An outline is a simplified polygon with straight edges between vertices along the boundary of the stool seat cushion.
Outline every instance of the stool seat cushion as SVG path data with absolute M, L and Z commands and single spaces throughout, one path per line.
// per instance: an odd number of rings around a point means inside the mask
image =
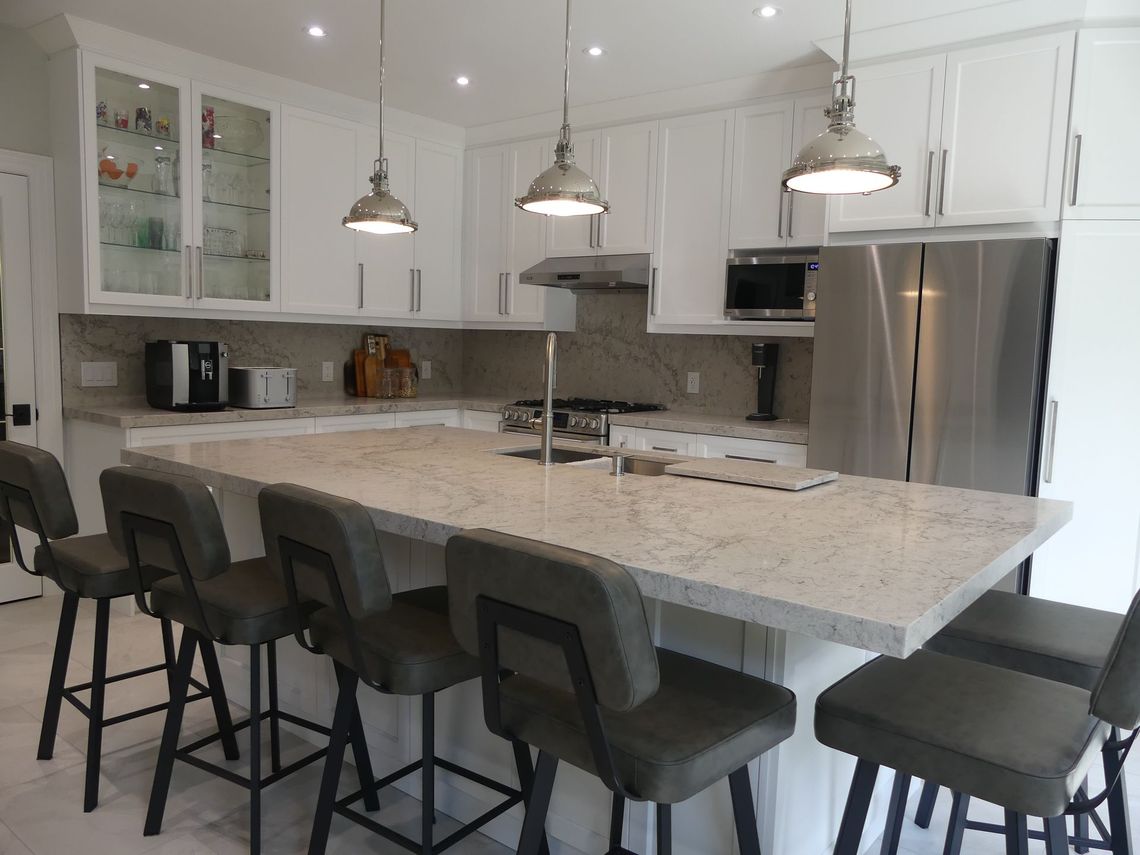
M 926 644 L 926 649 L 997 666 L 1092 690 L 1095 686 L 1123 620 L 1119 614 L 1000 591 L 989 591 Z
M 796 703 L 794 694 L 781 686 L 662 648 L 657 651 L 660 676 L 659 690 L 650 698 L 626 713 L 600 709 L 617 772 L 626 789 L 640 798 L 669 805 L 687 799 L 788 738 L 795 728 Z M 500 683 L 503 727 L 517 738 L 591 773 L 597 773 L 574 694 L 524 676 L 511 676 Z
M 64 589 L 85 598 L 111 598 L 132 595 L 135 591 L 135 574 L 129 569 L 127 557 L 118 551 L 106 533 L 58 540 L 50 543 L 51 558 L 42 545 L 37 547 L 34 554 L 34 568 Z M 155 581 L 168 575 L 158 568 L 144 565 L 142 569 L 144 589 L 148 590 Z
M 1062 814 L 1108 735 L 1108 726 L 1089 714 L 1090 694 L 1085 689 L 933 652 L 919 651 L 904 661 L 882 656 L 839 681 L 816 699 L 815 737 L 827 746 L 1032 816 L 1049 817 Z
M 194 582 L 208 626 L 200 628 L 192 599 L 185 590 L 180 576 L 170 576 L 155 583 L 152 587 L 151 605 L 156 613 L 225 643 L 234 644 L 260 644 L 294 634 L 295 628 L 290 618 L 286 588 L 264 557 L 233 563 L 229 569 L 209 579 L 198 579 Z
M 447 589 L 442 585 L 393 594 L 391 608 L 353 623 L 367 671 L 360 676 L 395 695 L 420 695 L 441 690 L 480 676 L 479 660 L 465 653 L 452 633 L 449 622 Z M 323 608 L 310 617 L 311 638 L 332 658 L 351 669 L 357 669 L 340 619 L 333 608 Z

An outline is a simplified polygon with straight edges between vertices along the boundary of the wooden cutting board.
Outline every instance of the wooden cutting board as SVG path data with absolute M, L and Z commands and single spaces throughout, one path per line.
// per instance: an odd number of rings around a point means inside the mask
M 708 458 L 670 465 L 664 470 L 667 474 L 794 491 L 798 491 L 814 486 L 836 480 L 838 472 L 794 467 L 782 465 L 722 458 Z

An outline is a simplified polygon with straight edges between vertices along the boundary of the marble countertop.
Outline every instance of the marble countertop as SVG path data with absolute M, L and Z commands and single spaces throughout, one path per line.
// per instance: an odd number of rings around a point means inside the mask
M 808 441 L 808 423 L 788 420 L 778 420 L 767 422 L 750 421 L 735 415 L 695 413 L 671 410 L 613 415 L 609 419 L 613 425 L 760 440 L 774 441 L 805 445 Z
M 455 396 L 421 396 L 416 398 L 392 399 L 359 398 L 341 393 L 320 395 L 299 395 L 298 406 L 291 408 L 256 409 L 229 408 L 214 412 L 175 412 L 152 408 L 143 400 L 132 400 L 95 406 L 63 407 L 64 418 L 82 420 L 126 429 L 161 426 L 219 423 L 419 411 L 441 409 L 462 409 L 498 413 L 510 400 Z
M 290 481 L 353 499 L 368 507 L 379 530 L 440 545 L 462 529 L 482 527 L 600 554 L 631 570 L 646 596 L 888 655 L 908 656 L 1072 519 L 1071 503 L 849 476 L 797 493 L 672 476 L 615 478 L 603 469 L 570 465 L 545 466 L 491 452 L 535 446 L 527 437 L 445 428 L 419 428 L 198 443 L 123 450 L 124 463 L 193 476 L 223 490 L 253 497 L 267 483 Z

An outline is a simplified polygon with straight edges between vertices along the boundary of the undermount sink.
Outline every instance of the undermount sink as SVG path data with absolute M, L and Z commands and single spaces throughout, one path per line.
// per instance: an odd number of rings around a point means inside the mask
M 552 459 L 554 463 L 572 463 L 597 460 L 603 460 L 604 456 L 589 452 L 567 449 L 553 448 L 552 453 Z M 495 452 L 501 455 L 538 461 L 539 457 L 539 448 L 533 448 L 511 451 L 503 451 Z
M 632 456 L 625 456 L 625 473 L 629 474 L 645 476 L 660 476 L 666 474 L 666 467 L 671 464 L 655 460 Z

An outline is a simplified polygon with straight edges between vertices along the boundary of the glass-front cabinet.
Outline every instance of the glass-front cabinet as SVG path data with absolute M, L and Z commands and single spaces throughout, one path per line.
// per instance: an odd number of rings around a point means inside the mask
M 83 64 L 88 113 L 84 134 L 91 169 L 87 171 L 90 292 L 92 301 L 147 306 L 272 310 L 277 306 L 276 248 L 278 229 L 276 205 L 279 168 L 276 105 L 113 60 L 91 57 Z

